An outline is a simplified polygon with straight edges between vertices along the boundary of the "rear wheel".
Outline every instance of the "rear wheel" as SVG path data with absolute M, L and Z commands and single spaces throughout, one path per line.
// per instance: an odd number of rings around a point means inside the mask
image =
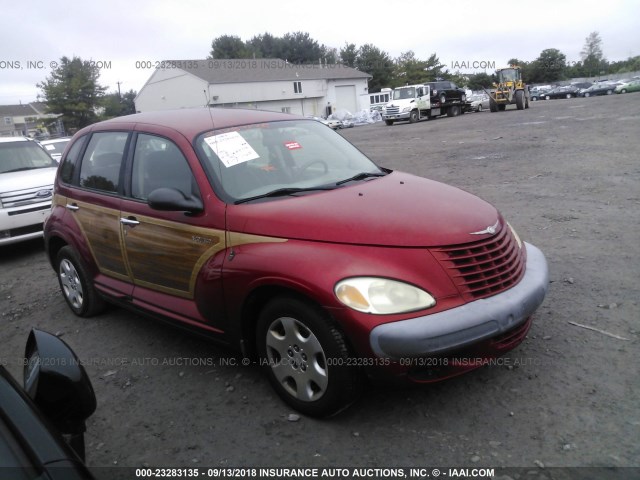
M 444 93 L 440 95 L 440 103 L 442 104 L 446 103 L 446 96 Z
M 452 117 L 458 116 L 460 113 L 460 107 L 458 106 L 451 106 L 447 111 L 447 116 Z
M 324 416 L 333 414 L 349 405 L 357 398 L 362 386 L 361 372 L 349 361 L 350 353 L 344 337 L 327 313 L 319 307 L 294 297 L 284 296 L 276 298 L 267 304 L 260 314 L 256 331 L 257 349 L 261 364 L 273 387 L 283 400 L 300 412 L 312 416 Z
M 516 105 L 518 110 L 523 110 L 525 107 L 525 98 L 524 91 L 522 90 L 518 90 L 515 95 Z
M 493 112 L 497 112 L 498 110 L 498 104 L 494 100 L 490 100 L 490 111 Z
M 97 292 L 93 284 L 86 268 L 73 249 L 69 246 L 65 246 L 58 253 L 56 260 L 56 268 L 59 284 L 65 300 L 73 312 L 80 317 L 89 317 L 97 314 L 104 310 L 106 304 Z

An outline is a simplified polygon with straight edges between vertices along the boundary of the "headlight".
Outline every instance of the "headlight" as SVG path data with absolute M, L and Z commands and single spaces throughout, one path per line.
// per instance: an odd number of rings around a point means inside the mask
M 343 304 L 360 312 L 376 314 L 397 314 L 429 308 L 435 305 L 435 299 L 428 293 L 418 288 L 403 282 L 383 278 L 371 277 L 357 277 L 343 280 L 336 284 L 334 291 L 337 297 Z
M 522 244 L 521 240 L 519 236 L 516 232 L 514 228 L 507 222 L 508 227 L 510 228 L 511 232 L 515 239 L 517 243 L 519 248 L 522 248 Z

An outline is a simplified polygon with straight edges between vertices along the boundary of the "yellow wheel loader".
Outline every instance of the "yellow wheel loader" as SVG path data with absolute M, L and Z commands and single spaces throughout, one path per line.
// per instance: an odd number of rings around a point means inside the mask
M 499 82 L 493 84 L 495 89 L 491 92 L 485 91 L 490 96 L 490 112 L 504 111 L 507 105 L 515 104 L 518 110 L 522 110 L 529 107 L 529 90 L 527 86 L 523 81 L 520 67 L 516 66 L 510 66 L 510 67 L 498 69 L 496 73 Z

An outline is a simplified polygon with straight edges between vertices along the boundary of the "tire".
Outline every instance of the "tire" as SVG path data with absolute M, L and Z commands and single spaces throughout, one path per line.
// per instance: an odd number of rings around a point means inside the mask
M 394 121 L 392 120 L 385 120 L 385 124 L 388 126 L 392 126 L 394 123 Z
M 484 109 L 483 108 L 481 104 L 479 104 L 476 110 L 476 112 L 480 112 Z
M 613 93 L 612 90 L 607 90 L 606 94 L 609 95 L 611 95 Z
M 550 100 L 552 98 L 548 95 L 546 95 L 545 98 L 546 100 Z
M 620 93 L 624 93 L 623 94 L 627 92 L 626 89 L 622 89 Z
M 584 95 L 584 97 L 589 97 L 590 95 L 590 93 L 589 92 L 585 92 Z
M 517 90 L 515 96 L 516 105 L 518 110 L 523 110 L 525 107 L 525 95 L 523 90 Z
M 572 98 L 572 94 L 568 93 L 567 92 L 566 97 L 567 99 L 571 99 Z
M 256 345 L 261 365 L 267 375 L 272 386 L 284 401 L 300 412 L 310 416 L 319 417 L 331 415 L 345 408 L 355 401 L 362 388 L 362 375 L 358 368 L 348 361 L 351 356 L 343 335 L 326 312 L 319 307 L 295 297 L 283 296 L 274 299 L 268 303 L 260 313 L 256 330 Z
M 531 98 L 532 101 L 537 101 L 538 99 L 538 97 L 534 96 L 532 97 Z
M 495 101 L 491 100 L 490 101 L 490 111 L 493 112 L 497 112 L 498 110 L 498 105 Z
M 447 116 L 451 117 L 455 117 L 459 115 L 460 113 L 460 107 L 458 106 L 452 106 L 447 109 Z
M 410 123 L 414 123 L 418 122 L 419 118 L 418 110 L 414 110 L 410 112 L 409 121 Z
M 99 313 L 105 309 L 106 305 L 105 301 L 100 296 L 94 286 L 86 268 L 74 250 L 69 246 L 64 246 L 58 253 L 56 259 L 56 270 L 60 287 L 64 298 L 71 309 L 77 316 L 84 317 L 90 317 Z
M 442 104 L 446 103 L 446 96 L 445 94 L 441 94 L 439 98 L 440 98 L 440 103 Z

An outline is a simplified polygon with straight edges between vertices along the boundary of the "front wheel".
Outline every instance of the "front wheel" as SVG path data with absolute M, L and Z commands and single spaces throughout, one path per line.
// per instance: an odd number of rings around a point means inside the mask
M 419 115 L 417 110 L 414 110 L 410 112 L 409 121 L 410 123 L 414 123 L 418 122 L 419 118 Z
M 392 120 L 385 120 L 385 124 L 388 126 L 392 126 L 394 123 L 394 121 Z
M 273 387 L 283 400 L 300 412 L 312 416 L 326 416 L 335 413 L 349 405 L 357 398 L 361 388 L 361 375 L 358 369 L 349 361 L 350 355 L 344 336 L 326 313 L 319 307 L 294 297 L 285 296 L 276 298 L 267 304 L 259 316 L 256 332 L 257 349 L 261 366 L 265 371 Z
M 515 96 L 516 106 L 518 110 L 523 110 L 525 107 L 525 95 L 523 90 L 517 90 Z
M 100 313 L 106 306 L 104 300 L 100 297 L 93 284 L 86 268 L 73 249 L 69 246 L 64 246 L 58 253 L 56 259 L 57 273 L 59 284 L 65 300 L 73 312 L 80 317 L 89 317 Z
M 483 109 L 482 105 L 480 104 L 479 104 L 476 110 L 477 112 L 481 112 Z

